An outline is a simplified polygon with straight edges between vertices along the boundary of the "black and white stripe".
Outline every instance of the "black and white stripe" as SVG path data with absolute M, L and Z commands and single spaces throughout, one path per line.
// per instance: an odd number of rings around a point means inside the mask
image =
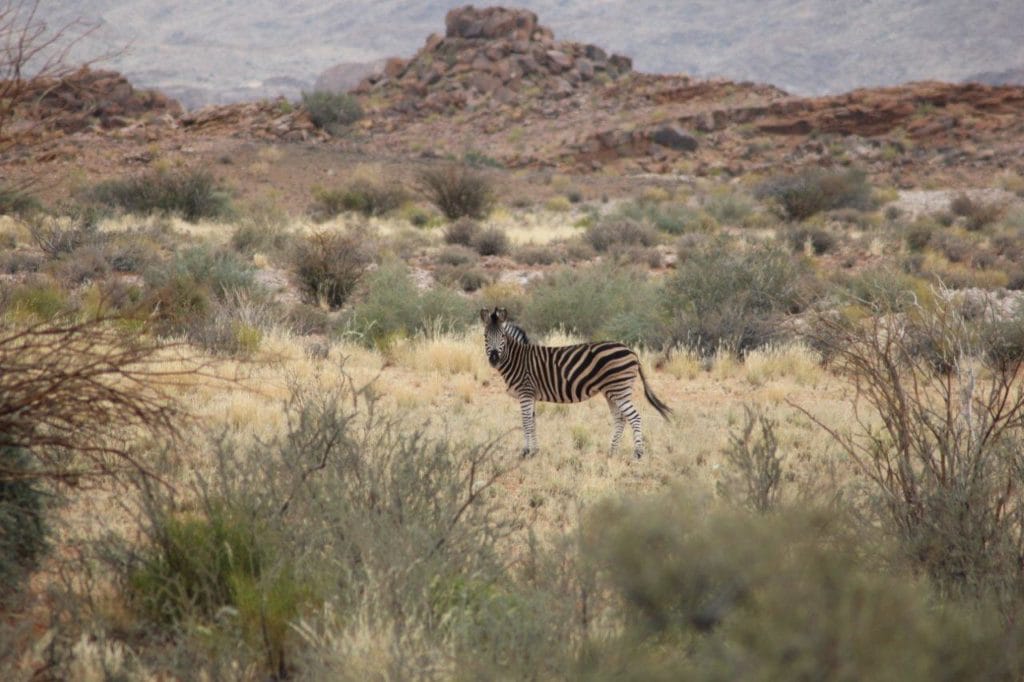
M 613 342 L 596 342 L 557 347 L 531 345 L 524 331 L 510 322 L 504 309 L 482 310 L 480 318 L 485 323 L 485 345 L 490 364 L 499 370 L 510 392 L 519 399 L 525 438 L 524 456 L 534 454 L 538 449 L 535 425 L 535 404 L 537 400 L 558 403 L 580 402 L 602 393 L 609 405 L 614 422 L 611 451 L 617 450 L 627 420 L 632 427 L 635 457 L 644 455 L 640 416 L 632 400 L 633 385 L 638 375 L 641 380 L 645 397 L 666 420 L 672 411 L 653 394 L 646 380 L 637 355 L 626 346 Z

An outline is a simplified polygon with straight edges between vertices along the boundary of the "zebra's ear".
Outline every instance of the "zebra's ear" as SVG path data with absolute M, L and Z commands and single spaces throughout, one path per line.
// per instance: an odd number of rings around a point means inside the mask
M 507 309 L 500 308 L 496 310 L 496 318 L 499 323 L 503 323 L 507 320 L 508 316 Z
M 485 307 L 480 310 L 480 315 L 481 321 L 485 324 L 487 324 L 489 319 L 490 313 Z

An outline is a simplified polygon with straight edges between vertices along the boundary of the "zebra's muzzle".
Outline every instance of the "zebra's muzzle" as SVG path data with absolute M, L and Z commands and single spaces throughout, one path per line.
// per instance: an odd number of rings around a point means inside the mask
M 488 352 L 488 361 L 492 367 L 497 367 L 499 360 L 499 353 L 493 350 Z

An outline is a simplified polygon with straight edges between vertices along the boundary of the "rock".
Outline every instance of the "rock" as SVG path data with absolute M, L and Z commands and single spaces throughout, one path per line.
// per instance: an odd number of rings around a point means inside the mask
M 496 77 L 486 72 L 477 72 L 470 78 L 470 85 L 479 92 L 484 94 L 491 93 L 502 87 L 502 81 Z
M 527 10 L 516 10 L 499 7 L 477 9 L 471 5 L 450 10 L 446 16 L 446 36 L 452 38 L 463 38 L 467 39 L 482 38 L 490 39 L 505 38 L 522 40 L 527 39 L 533 34 L 537 25 L 537 15 Z
M 400 77 L 406 69 L 407 63 L 404 59 L 394 57 L 386 60 L 383 71 L 384 75 L 389 78 L 395 79 Z
M 587 58 L 579 58 L 576 62 L 576 69 L 580 77 L 584 81 L 590 81 L 594 76 L 594 64 Z
M 595 45 L 589 45 L 584 46 L 584 54 L 586 58 L 594 62 L 603 63 L 608 60 L 607 53 L 601 48 Z
M 444 41 L 444 37 L 437 33 L 433 33 L 428 36 L 423 49 L 426 52 L 434 52 L 439 48 Z
M 609 66 L 616 70 L 619 74 L 630 72 L 632 69 L 632 59 L 622 55 L 614 54 L 608 59 Z
M 551 67 L 552 73 L 560 73 L 571 68 L 573 64 L 573 58 L 559 50 L 548 50 L 545 54 L 548 63 Z
M 574 93 L 574 89 L 571 83 L 563 78 L 554 78 L 548 92 L 552 96 L 557 99 L 568 97 Z
M 683 151 L 694 151 L 698 148 L 699 144 L 697 139 L 675 124 L 669 124 L 657 128 L 651 135 L 651 140 L 656 144 L 673 149 Z

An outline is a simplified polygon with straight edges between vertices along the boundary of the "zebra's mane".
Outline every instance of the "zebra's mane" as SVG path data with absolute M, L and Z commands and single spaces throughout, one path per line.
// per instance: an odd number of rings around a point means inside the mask
M 503 330 L 508 337 L 524 345 L 529 345 L 530 343 L 528 336 L 522 328 L 511 322 L 507 321 L 503 323 Z

